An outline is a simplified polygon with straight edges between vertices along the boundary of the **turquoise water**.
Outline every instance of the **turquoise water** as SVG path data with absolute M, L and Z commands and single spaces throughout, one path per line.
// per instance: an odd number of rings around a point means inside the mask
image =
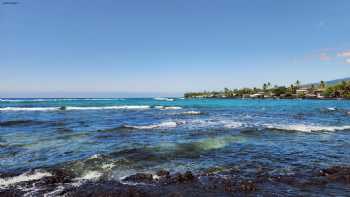
M 73 172 L 75 177 L 82 179 L 96 179 L 100 178 L 118 180 L 122 177 L 138 172 L 154 172 L 160 169 L 164 169 L 174 172 L 183 172 L 189 170 L 200 173 L 214 167 L 222 169 L 236 167 L 241 169 L 241 176 L 248 177 L 255 173 L 255 168 L 264 167 L 270 175 L 289 174 L 338 165 L 347 165 L 350 161 L 350 101 L 342 100 L 243 100 L 219 99 L 201 100 L 146 98 L 142 99 L 0 99 L 0 173 L 17 172 L 24 172 L 31 169 L 45 169 L 60 166 Z

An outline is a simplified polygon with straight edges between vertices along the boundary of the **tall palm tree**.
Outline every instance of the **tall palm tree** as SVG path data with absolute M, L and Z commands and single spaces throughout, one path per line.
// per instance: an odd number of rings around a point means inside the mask
M 320 86 L 318 86 L 322 89 L 326 88 L 325 87 L 325 83 L 322 79 L 320 82 Z
M 300 85 L 301 84 L 299 80 L 297 80 L 295 84 L 297 89 L 299 89 Z
M 263 85 L 263 90 L 265 91 L 267 88 L 267 84 L 265 82 Z
M 267 84 L 267 88 L 270 88 L 271 87 L 271 83 L 269 81 Z

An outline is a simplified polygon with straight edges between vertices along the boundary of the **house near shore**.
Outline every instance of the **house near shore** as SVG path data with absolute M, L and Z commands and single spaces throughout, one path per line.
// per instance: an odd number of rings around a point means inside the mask
M 326 89 L 319 88 L 321 89 L 314 90 L 314 92 L 313 92 L 316 96 L 318 98 L 324 98 L 324 96 L 322 95 L 325 90 Z
M 264 98 L 265 93 L 263 92 L 259 92 L 255 94 L 251 94 L 250 97 L 251 98 Z
M 296 94 L 299 95 L 304 94 L 305 95 L 309 93 L 309 90 L 305 88 L 301 88 L 303 89 L 298 89 L 296 90 Z

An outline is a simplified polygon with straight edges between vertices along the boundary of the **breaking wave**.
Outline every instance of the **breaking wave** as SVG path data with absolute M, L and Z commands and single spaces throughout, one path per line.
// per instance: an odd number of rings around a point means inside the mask
M 153 108 L 163 110 L 178 110 L 182 109 L 182 107 L 176 106 L 156 106 Z
M 202 112 L 198 111 L 187 111 L 185 112 L 180 113 L 183 115 L 199 115 L 204 114 Z
M 340 126 L 328 126 L 314 125 L 296 124 L 291 125 L 285 124 L 265 124 L 264 126 L 269 129 L 279 130 L 292 131 L 311 132 L 323 131 L 327 131 L 331 132 L 338 131 L 346 130 L 350 129 L 350 125 Z
M 165 98 L 158 97 L 154 98 L 154 100 L 165 101 L 175 101 L 175 99 L 171 98 Z
M 122 98 L 51 98 L 53 99 L 49 98 L 47 99 L 0 99 L 0 102 L 47 102 L 54 101 L 52 102 L 59 101 L 101 101 L 118 100 L 126 100 Z
M 36 170 L 37 171 L 32 172 L 28 172 L 21 174 L 17 176 L 5 178 L 0 178 L 0 187 L 6 187 L 22 182 L 26 182 L 30 181 L 39 180 L 45 177 L 52 176 L 52 174 L 48 172 Z
M 181 124 L 185 124 L 183 122 L 179 122 L 170 121 L 166 122 L 162 122 L 158 124 L 144 125 L 139 126 L 127 125 L 122 126 L 125 128 L 142 129 L 148 129 L 165 128 L 174 128 L 179 125 Z
M 137 106 L 138 105 L 132 106 L 124 105 L 126 106 L 111 106 L 91 107 L 75 107 L 71 106 L 65 107 L 10 107 L 0 108 L 0 111 L 56 111 L 75 110 L 112 110 L 129 109 L 133 110 L 138 109 L 148 109 L 151 107 L 147 105 L 143 105 Z
M 122 110 L 120 109 L 129 110 L 134 110 L 151 109 L 152 107 L 148 105 L 121 105 L 117 106 L 98 106 L 80 107 L 72 106 L 52 107 L 8 107 L 0 108 L 0 112 L 3 111 L 59 111 L 80 110 Z M 182 109 L 182 107 L 176 106 L 155 106 L 152 108 L 156 109 L 165 110 L 178 110 Z

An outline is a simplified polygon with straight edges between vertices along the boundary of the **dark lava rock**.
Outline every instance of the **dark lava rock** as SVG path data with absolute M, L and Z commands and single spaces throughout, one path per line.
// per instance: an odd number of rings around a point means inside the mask
M 170 182 L 173 183 L 180 183 L 191 182 L 195 180 L 197 178 L 191 173 L 193 172 L 188 171 L 187 172 L 183 174 L 179 173 L 177 173 L 171 176 L 170 178 Z
M 320 171 L 319 175 L 322 176 L 326 177 L 331 181 L 341 181 L 346 183 L 350 183 L 350 167 L 347 167 L 335 166 L 333 167 L 321 170 Z
M 157 172 L 156 175 L 160 177 L 170 177 L 170 172 L 165 170 L 161 170 Z
M 61 106 L 63 107 L 58 107 L 60 108 L 58 109 L 63 111 L 67 109 L 67 107 L 65 106 Z
M 256 185 L 253 181 L 249 180 L 248 181 L 244 181 L 240 183 L 240 190 L 243 191 L 255 191 L 256 189 Z
M 1 191 L 0 189 L 0 196 L 3 197 L 19 197 L 24 195 L 24 192 L 16 189 L 8 189 Z
M 137 174 L 129 176 L 123 179 L 123 181 L 131 182 L 135 182 L 137 183 L 141 182 L 145 183 L 149 183 L 153 182 L 153 176 L 152 174 L 144 173 L 137 173 Z
M 51 170 L 51 172 L 52 176 L 45 177 L 40 180 L 42 183 L 47 184 L 67 183 L 71 182 L 74 177 L 68 172 L 64 170 L 60 169 L 53 169 L 55 170 Z
M 104 182 L 100 183 L 88 183 L 80 187 L 67 192 L 65 196 L 72 197 L 115 197 L 113 196 L 120 197 L 145 197 L 152 196 L 147 193 L 148 192 L 143 191 L 144 189 L 140 187 L 130 186 L 119 183 L 113 182 Z

